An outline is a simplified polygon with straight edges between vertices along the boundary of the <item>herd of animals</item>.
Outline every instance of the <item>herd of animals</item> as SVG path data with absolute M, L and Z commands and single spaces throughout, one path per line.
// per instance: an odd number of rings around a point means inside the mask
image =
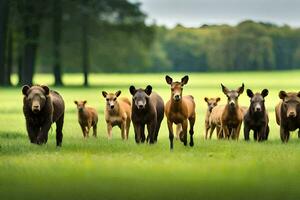
M 120 97 L 121 91 L 114 93 L 101 92 L 103 96 L 106 100 L 105 119 L 107 126 L 108 139 L 112 138 L 112 128 L 117 125 L 121 130 L 121 138 L 127 141 L 131 122 L 132 122 L 134 129 L 136 143 L 142 143 L 146 142 L 152 144 L 157 142 L 158 135 L 162 120 L 166 115 L 169 134 L 170 148 L 173 149 L 173 143 L 174 137 L 173 124 L 176 124 L 176 131 L 175 138 L 180 140 L 186 146 L 188 142 L 187 136 L 188 126 L 190 135 L 189 145 L 194 147 L 194 126 L 196 117 L 194 97 L 191 95 L 183 96 L 183 87 L 188 83 L 189 77 L 185 76 L 179 81 L 175 81 L 169 76 L 165 76 L 166 82 L 170 87 L 171 93 L 170 99 L 165 103 L 158 93 L 152 91 L 152 87 L 149 85 L 144 89 L 130 86 L 129 90 L 132 96 L 132 101 L 125 97 Z M 247 89 L 247 94 L 250 99 L 250 104 L 249 108 L 239 106 L 238 101 L 239 96 L 244 92 L 244 84 L 235 90 L 230 90 L 221 83 L 222 90 L 228 99 L 226 105 L 217 105 L 221 98 L 209 98 L 205 97 L 208 107 L 205 119 L 205 139 L 211 138 L 215 129 L 218 139 L 229 139 L 238 140 L 242 123 L 244 121 L 244 139 L 249 141 L 249 134 L 252 129 L 254 140 L 259 141 L 264 141 L 268 139 L 269 129 L 268 125 L 269 121 L 268 114 L 265 105 L 265 99 L 268 94 L 268 90 L 264 89 L 261 93 L 254 93 L 249 89 Z M 56 140 L 57 146 L 61 146 L 63 137 L 62 131 L 64 120 L 64 115 L 65 107 L 63 98 L 58 92 L 51 90 L 47 86 L 39 85 L 30 86 L 26 85 L 21 89 L 24 96 L 23 101 L 23 112 L 25 116 L 28 135 L 31 143 L 40 144 L 45 144 L 48 139 L 48 132 L 51 127 L 52 123 L 56 123 Z M 280 135 L 282 142 L 289 142 L 290 131 L 294 131 L 300 127 L 300 93 L 280 91 L 279 94 L 280 102 L 275 106 L 276 121 L 280 128 Z M 86 106 L 87 101 L 74 101 L 77 107 L 78 113 L 78 119 L 84 138 L 88 137 L 90 129 L 93 128 L 93 136 L 97 137 L 97 129 L 98 117 L 96 109 Z M 145 126 L 149 135 L 145 136 Z M 297 135 L 300 137 L 300 130 Z

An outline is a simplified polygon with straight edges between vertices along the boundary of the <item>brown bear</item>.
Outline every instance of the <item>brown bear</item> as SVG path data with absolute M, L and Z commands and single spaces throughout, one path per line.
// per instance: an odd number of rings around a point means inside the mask
M 147 126 L 148 134 L 147 138 L 147 142 L 151 144 L 157 142 L 158 133 L 164 116 L 164 103 L 162 98 L 156 93 L 152 92 L 152 88 L 149 84 L 145 89 L 137 89 L 133 86 L 130 86 L 129 90 L 132 95 L 132 120 L 134 128 L 135 133 L 135 137 L 136 143 L 145 142 L 145 134 L 144 130 L 146 124 Z
M 51 127 L 52 123 L 56 122 L 56 142 L 57 146 L 61 146 L 63 136 L 62 131 L 64 120 L 64 114 L 65 108 L 64 101 L 60 94 L 55 91 L 50 91 L 47 86 L 42 86 L 37 85 L 31 87 L 27 85 L 23 85 L 22 92 L 24 96 L 23 101 L 23 112 L 25 117 L 27 130 L 30 141 L 35 144 L 43 144 L 47 143 L 48 137 L 48 132 Z
M 294 131 L 299 128 L 298 137 L 299 139 L 300 137 L 300 92 L 296 93 L 297 92 L 290 92 L 280 91 L 279 94 L 279 98 L 282 100 L 276 105 L 275 109 L 276 119 L 277 124 L 280 125 L 280 135 L 282 142 L 288 142 L 290 134 L 290 131 Z

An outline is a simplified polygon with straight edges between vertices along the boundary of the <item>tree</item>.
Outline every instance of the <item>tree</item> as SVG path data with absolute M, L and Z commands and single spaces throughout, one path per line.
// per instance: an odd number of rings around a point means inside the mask
M 7 67 L 5 62 L 6 56 L 6 50 L 7 36 L 8 22 L 9 8 L 9 4 L 8 0 L 1 0 L 0 3 L 0 85 L 4 86 L 9 84 L 6 77 L 7 73 L 6 74 Z
M 52 29 L 53 33 L 53 70 L 55 83 L 53 83 L 57 86 L 59 86 L 63 85 L 62 78 L 62 71 L 61 66 L 62 68 L 61 57 L 61 45 L 62 25 L 62 1 L 60 0 L 53 0 L 53 8 L 52 12 L 53 18 L 53 25 Z

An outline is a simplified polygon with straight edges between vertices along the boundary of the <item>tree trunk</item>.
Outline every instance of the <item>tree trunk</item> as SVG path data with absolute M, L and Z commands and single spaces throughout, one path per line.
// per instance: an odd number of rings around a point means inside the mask
M 53 52 L 54 68 L 53 66 L 54 72 L 55 84 L 56 86 L 60 86 L 63 85 L 62 79 L 61 60 L 61 40 L 62 26 L 61 28 L 62 20 L 62 8 L 61 1 L 59 0 L 53 0 L 53 46 Z
M 7 58 L 7 63 L 5 73 L 5 82 L 7 86 L 11 86 L 12 85 L 11 82 L 11 77 L 13 61 L 13 32 L 11 28 L 10 29 L 8 35 Z
M 6 66 L 5 59 L 6 48 L 7 36 L 8 18 L 8 10 L 9 6 L 8 4 L 8 0 L 1 0 L 0 3 L 0 85 L 4 86 L 5 85 L 6 85 L 5 79 L 6 81 L 5 75 L 6 75 L 5 71 Z
M 36 56 L 38 44 L 39 29 L 39 25 L 37 24 L 36 24 L 25 27 L 24 31 L 25 39 L 24 50 L 22 68 L 22 75 L 21 84 L 24 85 L 26 84 L 31 85 L 33 84 L 33 78 L 35 66 Z
M 84 13 L 82 15 L 82 21 L 81 25 L 82 31 L 82 63 L 84 78 L 84 86 L 88 86 L 89 85 L 88 81 L 89 65 L 89 50 L 88 33 L 87 15 L 88 14 Z
M 19 41 L 18 44 L 18 56 L 17 60 L 18 64 L 18 85 L 21 86 L 22 84 L 23 77 L 22 76 L 23 60 L 23 47 L 22 42 Z
M 33 77 L 35 69 L 35 64 L 38 45 L 40 26 L 41 22 L 42 14 L 41 14 L 38 6 L 34 7 L 35 2 L 25 2 L 24 10 L 25 14 L 23 17 L 23 23 L 24 39 L 22 59 L 22 63 L 20 84 L 25 85 L 25 84 L 32 85 L 33 83 Z M 34 13 L 36 14 L 31 14 Z

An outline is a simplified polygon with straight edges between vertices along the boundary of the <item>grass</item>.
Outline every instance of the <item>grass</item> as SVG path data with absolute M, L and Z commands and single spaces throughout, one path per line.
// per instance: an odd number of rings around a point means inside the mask
M 79 87 L 82 81 L 81 76 L 77 75 L 65 75 L 64 80 L 70 87 L 56 88 L 64 97 L 66 103 L 63 148 L 55 148 L 55 125 L 50 133 L 50 137 L 47 145 L 39 146 L 31 145 L 28 141 L 22 109 L 22 97 L 20 88 L 0 88 L 1 105 L 0 114 L 0 199 L 134 199 L 259 199 L 298 199 L 300 194 L 299 186 L 300 178 L 300 145 L 295 133 L 288 144 L 281 144 L 279 137 L 279 127 L 275 124 L 274 107 L 278 100 L 278 90 L 299 91 L 299 71 L 280 72 L 223 73 L 201 74 L 190 74 L 190 81 L 184 90 L 184 94 L 193 94 L 196 100 L 197 110 L 197 117 L 195 129 L 195 148 L 185 147 L 176 140 L 174 152 L 170 152 L 166 122 L 164 120 L 160 131 L 158 145 L 135 145 L 133 129 L 131 128 L 129 141 L 123 142 L 120 138 L 120 132 L 118 128 L 113 128 L 113 140 L 108 141 L 106 137 L 106 127 L 103 114 L 105 102 L 101 94 L 102 89 L 110 92 L 122 89 L 122 95 L 130 97 L 128 87 L 132 84 L 138 87 L 145 87 L 148 83 L 167 101 L 170 91 L 164 80 L 164 74 L 93 74 L 90 78 L 92 87 L 86 88 Z M 247 87 L 259 92 L 264 88 L 268 88 L 270 92 L 266 100 L 266 105 L 269 112 L 271 132 L 269 141 L 262 143 L 251 142 L 247 143 L 243 141 L 243 131 L 238 142 L 232 141 L 218 141 L 215 137 L 210 141 L 204 141 L 204 118 L 206 110 L 206 105 L 203 99 L 206 96 L 210 97 L 221 96 L 223 105 L 226 100 L 220 89 L 221 82 L 230 88 L 237 88 L 243 81 Z M 100 118 L 98 134 L 98 139 L 91 138 L 87 140 L 83 139 L 77 120 L 76 108 L 73 102 L 76 99 L 86 99 L 88 104 L 97 108 Z M 50 75 L 39 75 L 35 77 L 35 83 L 52 84 L 53 80 Z M 249 100 L 245 92 L 240 98 L 240 105 L 249 105 Z M 185 74 L 171 74 L 175 79 L 179 79 Z

